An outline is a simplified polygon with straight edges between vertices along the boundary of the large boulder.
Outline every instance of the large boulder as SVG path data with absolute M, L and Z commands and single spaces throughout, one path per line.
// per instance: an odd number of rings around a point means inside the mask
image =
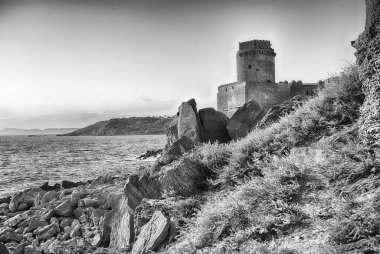
M 363 84 L 363 91 L 365 96 L 365 100 L 361 109 L 361 116 L 359 121 L 360 125 L 360 134 L 369 145 L 380 146 L 380 64 L 380 1 L 376 0 L 366 0 L 366 19 L 365 30 L 353 44 L 353 45 L 357 50 L 356 55 L 359 68 L 359 77 Z
M 103 228 L 102 239 L 104 245 L 109 247 L 118 249 L 122 248 L 126 248 L 133 242 L 134 238 L 134 228 L 132 211 L 128 204 L 128 199 L 122 195 L 117 195 L 118 203 L 117 207 L 114 207 L 112 211 L 109 212 L 105 215 Z
M 25 204 L 29 207 L 33 206 L 34 204 L 34 200 L 38 194 L 44 193 L 42 189 L 38 188 L 32 188 L 18 193 L 13 196 L 9 204 L 9 209 L 11 212 L 15 212 L 19 210 L 19 207 L 24 206 L 23 204 Z
M 75 198 L 77 197 L 70 199 L 68 199 L 64 201 L 56 207 L 55 206 L 54 211 L 57 215 L 62 216 L 71 216 L 73 215 L 73 211 L 76 209 L 78 202 L 79 198 Z
M 288 114 L 293 111 L 298 107 L 301 105 L 303 100 L 301 96 L 298 95 L 284 102 L 279 105 L 276 105 L 270 108 L 263 118 L 257 123 L 257 128 L 261 128 L 262 129 L 268 127 L 279 120 L 282 117 Z
M 178 120 L 178 116 L 176 116 L 173 120 L 169 128 L 167 129 L 166 134 L 166 144 L 165 149 L 169 148 L 175 141 L 179 139 L 178 134 L 178 126 L 177 128 Z
M 162 197 L 162 188 L 160 183 L 156 177 L 149 177 L 148 175 L 144 175 L 140 177 L 136 175 L 129 176 L 124 189 L 125 196 L 127 197 L 127 204 L 131 209 L 135 209 L 140 203 L 143 198 L 157 199 Z
M 196 106 L 196 103 L 194 99 L 192 99 L 187 102 L 183 102 L 179 108 L 178 125 L 177 123 L 178 133 L 178 138 L 184 137 L 185 136 L 189 138 L 194 144 L 198 144 L 201 140 L 200 133 L 201 135 L 201 130 L 199 118 Z
M 226 143 L 232 140 L 227 130 L 227 126 L 229 119 L 226 115 L 221 112 L 217 111 L 213 108 L 205 108 L 200 110 L 199 111 L 199 115 L 200 121 L 202 128 L 202 142 L 212 142 L 212 143 L 217 141 L 221 143 Z
M 164 192 L 173 192 L 178 195 L 185 196 L 189 196 L 194 195 L 206 189 L 208 185 L 208 179 L 212 176 L 212 172 L 208 168 L 201 164 L 197 160 L 193 160 L 188 158 L 181 158 L 180 160 L 172 163 L 166 166 L 162 167 L 158 175 Z
M 266 110 L 261 107 L 255 100 L 251 100 L 238 109 L 231 118 L 227 126 L 227 129 L 232 139 L 236 140 L 244 137 L 255 128 L 258 122 L 265 116 Z
M 148 223 L 142 227 L 141 232 L 136 241 L 134 245 L 132 250 L 132 254 L 141 254 L 146 253 L 149 251 L 154 251 L 165 239 L 168 234 L 170 226 L 170 220 L 160 211 L 156 211 Z

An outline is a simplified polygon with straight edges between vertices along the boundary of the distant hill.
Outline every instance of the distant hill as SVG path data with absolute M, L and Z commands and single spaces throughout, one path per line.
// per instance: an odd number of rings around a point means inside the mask
M 165 134 L 166 130 L 173 118 L 171 117 L 132 117 L 128 118 L 119 118 L 111 119 L 107 121 L 101 121 L 96 123 L 72 132 L 62 135 L 64 136 L 102 136 L 125 135 L 144 135 Z
M 7 128 L 0 130 L 0 135 L 56 135 L 74 131 L 79 129 L 77 128 L 57 128 L 37 129 L 30 129 L 12 128 Z

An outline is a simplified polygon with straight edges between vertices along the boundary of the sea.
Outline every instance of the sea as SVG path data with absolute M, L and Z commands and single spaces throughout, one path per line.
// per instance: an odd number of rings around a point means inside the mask
M 27 188 L 39 186 L 46 182 L 53 184 L 63 180 L 78 181 L 86 181 L 108 173 L 115 175 L 120 175 L 134 173 L 144 167 L 148 167 L 154 163 L 154 158 L 143 160 L 135 158 L 149 150 L 163 148 L 165 144 L 165 135 L 132 135 L 130 136 L 78 136 L 74 137 L 62 136 L 0 136 L 0 197 L 6 196 Z

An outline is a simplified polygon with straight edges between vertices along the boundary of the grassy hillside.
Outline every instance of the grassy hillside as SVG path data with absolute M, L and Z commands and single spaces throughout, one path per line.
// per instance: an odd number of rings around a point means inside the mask
M 169 125 L 172 120 L 172 117 L 131 117 L 129 118 L 119 118 L 111 119 L 107 121 L 101 121 L 70 133 L 64 134 L 66 136 L 102 136 L 125 135 L 145 135 L 164 134 Z
M 202 197 L 194 197 L 180 202 L 185 205 L 176 209 L 189 209 L 189 203 L 196 212 L 185 220 L 180 229 L 181 235 L 171 246 L 168 253 L 255 253 L 259 254 L 280 253 L 377 253 L 380 249 L 380 188 L 378 150 L 369 147 L 361 142 L 357 134 L 357 121 L 363 100 L 363 96 L 356 66 L 347 66 L 341 73 L 342 83 L 332 84 L 320 89 L 317 95 L 307 101 L 300 107 L 265 130 L 255 130 L 245 138 L 229 144 L 207 144 L 186 155 L 211 169 L 217 174 L 217 178 L 210 181 L 210 191 Z

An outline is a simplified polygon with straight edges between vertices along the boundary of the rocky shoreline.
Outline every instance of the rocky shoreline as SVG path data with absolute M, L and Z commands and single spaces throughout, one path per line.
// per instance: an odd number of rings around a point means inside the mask
M 140 254 L 152 251 L 164 251 L 178 236 L 180 230 L 199 208 L 209 187 L 209 181 L 215 178 L 215 173 L 208 167 L 202 164 L 200 159 L 191 153 L 194 148 L 205 142 L 228 142 L 233 138 L 244 135 L 258 123 L 259 119 L 255 118 L 255 123 L 243 123 L 244 118 L 235 117 L 230 120 L 223 114 L 211 108 L 197 110 L 195 99 L 182 103 L 177 114 L 167 132 L 167 144 L 163 150 L 149 151 L 136 159 L 145 159 L 159 156 L 152 167 L 147 170 L 140 170 L 139 174 L 116 177 L 108 175 L 99 177 L 86 183 L 64 181 L 51 187 L 47 182 L 41 187 L 28 189 L 6 198 L 0 199 L 0 254 L 12 253 L 17 254 L 68 253 L 125 253 Z M 245 115 L 247 111 L 256 111 L 257 107 L 244 106 L 240 109 L 238 114 Z M 295 106 L 291 104 L 284 108 L 291 110 Z M 278 109 L 275 115 L 279 115 L 283 109 Z M 235 126 L 229 129 L 231 122 Z

